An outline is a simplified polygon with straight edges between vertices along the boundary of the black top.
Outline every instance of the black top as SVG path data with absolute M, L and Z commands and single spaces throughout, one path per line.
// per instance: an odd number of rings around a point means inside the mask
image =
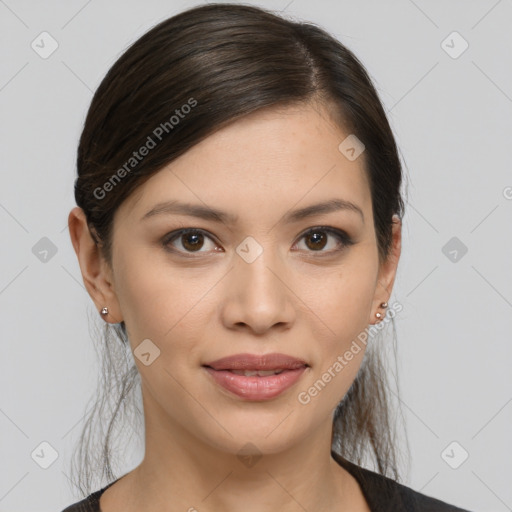
M 352 463 L 332 452 L 333 458 L 357 480 L 372 512 L 470 512 L 416 491 L 397 482 L 390 478 Z M 118 479 L 103 488 L 91 494 L 81 501 L 71 505 L 61 512 L 101 512 L 99 505 L 99 499 L 103 492 L 117 481 Z

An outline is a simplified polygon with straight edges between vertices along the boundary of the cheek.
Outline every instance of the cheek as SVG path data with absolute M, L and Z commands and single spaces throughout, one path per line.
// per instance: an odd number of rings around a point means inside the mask
M 356 266 L 348 264 L 342 268 L 316 279 L 308 285 L 307 280 L 303 282 L 302 296 L 307 297 L 304 302 L 308 305 L 312 312 L 317 318 L 318 323 L 324 326 L 322 331 L 338 345 L 343 341 L 347 341 L 355 337 L 368 326 L 368 320 L 375 291 L 376 271 L 370 264 L 365 266 L 360 260 Z
M 364 357 L 366 346 L 365 331 L 367 327 L 368 309 L 373 293 L 373 288 L 370 283 L 359 280 L 352 284 L 349 279 L 340 279 L 336 286 L 328 289 L 318 310 L 321 321 L 313 315 L 315 325 L 313 329 L 315 346 L 312 358 L 313 365 L 309 376 L 301 387 L 297 398 L 301 406 L 306 405 L 320 411 L 313 416 L 324 417 L 325 410 L 333 410 L 346 394 L 357 375 Z
M 163 357 L 168 353 L 175 354 L 186 349 L 187 357 L 192 355 L 195 347 L 192 341 L 199 337 L 199 331 L 204 328 L 207 312 L 206 306 L 209 300 L 208 292 L 215 284 L 214 276 L 199 271 L 195 274 L 188 271 L 184 272 L 170 266 L 161 264 L 149 265 L 143 256 L 138 258 L 136 254 L 121 259 L 118 266 L 119 271 L 117 295 L 133 349 L 144 339 L 150 339 L 160 348 Z
M 358 373 L 366 349 L 365 338 L 372 301 L 374 296 L 377 270 L 373 265 L 373 260 L 363 255 L 347 263 L 342 270 L 338 269 L 330 275 L 317 280 L 317 287 L 309 293 L 306 302 L 313 312 L 309 317 L 314 324 L 315 348 L 314 360 L 316 364 L 308 383 L 313 395 L 322 391 L 322 397 L 317 404 L 329 402 L 333 407 L 344 396 Z

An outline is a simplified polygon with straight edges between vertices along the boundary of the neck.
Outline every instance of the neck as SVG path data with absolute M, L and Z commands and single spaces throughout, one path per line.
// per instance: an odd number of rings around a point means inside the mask
M 248 456 L 217 449 L 177 427 L 164 431 L 155 425 L 146 424 L 146 446 L 144 459 L 138 467 L 128 475 L 126 495 L 130 496 L 129 502 L 133 509 L 148 512 L 163 512 L 179 510 L 209 512 L 221 510 L 227 512 L 243 510 L 247 512 L 266 510 L 319 512 L 330 510 L 356 510 L 352 505 L 360 498 L 360 490 L 352 476 L 335 462 L 330 455 L 330 425 L 327 423 L 309 437 L 289 448 L 275 453 Z

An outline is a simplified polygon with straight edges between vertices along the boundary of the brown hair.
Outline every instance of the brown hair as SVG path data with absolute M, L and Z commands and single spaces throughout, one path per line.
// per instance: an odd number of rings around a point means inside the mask
M 108 263 L 112 263 L 112 229 L 114 214 L 123 201 L 151 176 L 206 137 L 236 119 L 263 108 L 315 103 L 326 106 L 332 118 L 347 133 L 355 134 L 365 145 L 365 168 L 370 186 L 376 235 L 380 262 L 388 256 L 392 238 L 392 215 L 403 217 L 404 204 L 401 195 L 402 169 L 393 134 L 376 91 L 364 67 L 349 49 L 315 24 L 288 20 L 268 10 L 248 5 L 220 3 L 195 7 L 161 22 L 133 43 L 112 66 L 96 91 L 88 111 L 78 148 L 75 202 L 84 210 L 91 233 Z M 396 446 L 385 370 L 377 352 L 370 344 L 359 372 L 351 388 L 337 408 L 333 421 L 333 450 L 359 465 L 368 453 L 379 472 L 399 480 Z M 92 492 L 93 460 L 109 481 L 113 479 L 111 442 L 116 418 L 123 411 L 129 411 L 128 400 L 136 388 L 138 373 L 128 348 L 125 324 L 105 325 L 106 336 L 116 335 L 124 344 L 104 344 L 106 355 L 102 357 L 104 370 L 93 409 L 84 427 L 77 452 L 79 459 L 78 486 L 85 495 Z M 108 429 L 95 459 L 94 420 L 103 418 L 110 402 Z M 143 158 L 134 157 L 134 151 L 147 147 Z

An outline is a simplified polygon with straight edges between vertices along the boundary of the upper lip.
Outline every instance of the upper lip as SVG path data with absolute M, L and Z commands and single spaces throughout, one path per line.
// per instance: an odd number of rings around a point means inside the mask
M 239 370 L 258 371 L 287 369 L 291 370 L 309 366 L 303 360 L 287 355 L 279 353 L 274 353 L 262 355 L 257 355 L 245 353 L 228 356 L 202 365 L 217 370 Z

